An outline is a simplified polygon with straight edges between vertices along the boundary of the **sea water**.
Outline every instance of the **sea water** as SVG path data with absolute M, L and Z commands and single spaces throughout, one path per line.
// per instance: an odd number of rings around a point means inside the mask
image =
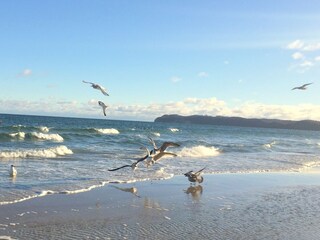
M 244 173 L 274 171 L 289 172 L 302 170 L 320 165 L 320 132 L 310 131 L 279 129 L 255 128 L 187 124 L 128 121 L 119 121 L 103 119 L 91 119 L 14 115 L 0 114 L 0 205 L 13 203 L 36 197 L 54 193 L 64 193 L 68 194 L 86 191 L 110 183 L 145 181 L 170 178 L 176 175 L 181 175 L 191 170 L 195 171 L 205 167 L 204 174 L 227 173 Z M 112 172 L 107 170 L 132 163 L 147 154 L 140 146 L 145 146 L 151 150 L 150 136 L 159 147 L 165 141 L 177 142 L 181 146 L 169 148 L 166 150 L 175 153 L 178 157 L 165 157 L 152 166 L 148 167 L 142 162 L 135 171 L 128 167 Z M 10 177 L 9 172 L 11 164 L 15 165 L 18 173 L 15 178 Z

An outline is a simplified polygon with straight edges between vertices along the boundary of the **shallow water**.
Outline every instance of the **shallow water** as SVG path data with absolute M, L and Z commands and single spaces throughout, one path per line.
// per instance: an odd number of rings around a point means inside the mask
M 74 193 L 89 190 L 113 182 L 130 182 L 170 178 L 175 175 L 180 175 L 191 170 L 196 170 L 206 167 L 205 173 L 228 173 L 278 171 L 287 172 L 298 171 L 320 165 L 320 145 L 319 132 L 308 131 L 250 128 L 198 125 L 170 124 L 147 122 L 119 121 L 71 118 L 12 115 L 0 115 L 2 122 L 0 126 L 0 204 L 7 204 L 53 193 Z M 159 146 L 165 141 L 171 141 L 179 143 L 180 147 L 167 149 L 179 156 L 163 158 L 160 162 L 149 168 L 142 163 L 134 173 L 129 167 L 110 173 L 108 169 L 132 163 L 137 159 L 144 156 L 145 152 L 140 149 L 141 145 L 152 147 L 147 137 L 152 137 Z M 9 178 L 9 167 L 12 163 L 17 166 L 18 174 L 16 178 Z
M 10 236 L 15 239 L 185 239 L 289 239 L 293 240 L 308 239 L 318 239 L 320 233 L 319 228 L 320 220 L 318 216 L 320 209 L 320 178 L 318 174 L 302 174 L 298 173 L 284 174 L 271 174 L 227 174 L 205 175 L 205 181 L 202 185 L 190 186 L 183 176 L 166 181 L 143 182 L 132 184 L 111 184 L 106 187 L 77 195 L 53 195 L 20 204 L 1 206 L 2 214 L 0 218 L 0 235 Z

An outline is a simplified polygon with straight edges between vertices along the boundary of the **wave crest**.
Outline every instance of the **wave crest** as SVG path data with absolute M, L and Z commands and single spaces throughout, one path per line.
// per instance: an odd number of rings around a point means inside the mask
M 178 132 L 180 130 L 176 128 L 170 128 L 168 129 L 172 132 Z
M 73 154 L 72 150 L 71 150 L 65 146 L 62 145 L 57 147 L 46 149 L 36 149 L 24 150 L 10 151 L 6 151 L 0 152 L 0 158 L 29 158 L 36 157 L 55 158 L 61 156 L 72 154 Z
M 59 142 L 63 142 L 64 141 L 63 137 L 62 137 L 58 134 L 48 134 L 33 132 L 29 134 L 31 135 L 31 137 L 42 140 L 50 140 Z
M 184 147 L 178 154 L 179 156 L 184 157 L 191 157 L 195 158 L 204 157 L 212 157 L 216 156 L 220 154 L 219 149 L 213 146 L 212 147 L 208 147 L 200 145 L 199 146 L 195 146 L 190 148 Z
M 100 133 L 103 134 L 119 134 L 119 131 L 117 129 L 113 128 L 102 129 L 94 128 L 95 131 Z

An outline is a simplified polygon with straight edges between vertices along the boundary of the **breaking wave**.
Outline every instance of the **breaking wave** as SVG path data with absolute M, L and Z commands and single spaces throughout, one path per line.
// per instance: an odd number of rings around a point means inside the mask
M 45 149 L 34 149 L 24 150 L 8 151 L 4 151 L 0 152 L 0 158 L 29 158 L 36 157 L 55 158 L 61 156 L 72 154 L 73 154 L 72 150 L 71 150 L 65 146 L 61 146 Z
M 178 132 L 180 130 L 176 128 L 170 128 L 168 129 L 172 132 Z
M 119 131 L 118 130 L 114 128 L 110 128 L 104 129 L 94 128 L 95 131 L 102 134 L 119 134 Z
M 194 158 L 205 157 L 212 157 L 216 156 L 220 154 L 219 149 L 213 146 L 212 147 L 208 147 L 200 145 L 199 146 L 195 146 L 190 148 L 185 147 L 179 152 L 178 153 L 179 156 L 184 157 L 190 157 Z
M 22 132 L 19 132 L 15 133 L 10 133 L 6 135 L 9 136 L 12 138 L 18 139 L 22 139 L 29 138 L 39 140 L 46 140 L 51 141 L 62 142 L 64 141 L 63 137 L 58 134 L 47 134 L 39 132 L 40 133 L 36 132 L 28 133 Z
M 30 133 L 30 135 L 33 139 L 34 138 L 42 140 L 49 140 L 53 141 L 62 142 L 64 141 L 63 137 L 62 137 L 58 134 L 47 134 L 41 133 L 34 132 Z

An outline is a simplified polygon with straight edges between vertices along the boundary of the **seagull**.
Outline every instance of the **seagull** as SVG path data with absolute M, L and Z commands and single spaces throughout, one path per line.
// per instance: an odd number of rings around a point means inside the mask
M 98 104 L 102 107 L 104 116 L 106 116 L 106 108 L 109 106 L 104 105 L 106 104 L 101 101 L 98 101 Z
M 17 171 L 14 165 L 11 165 L 10 170 L 9 172 L 11 177 L 16 177 L 17 173 Z
M 300 90 L 304 90 L 308 89 L 306 88 L 309 84 L 310 85 L 314 83 L 308 83 L 306 84 L 305 84 L 301 86 L 292 88 L 291 90 L 299 89 Z
M 109 95 L 106 91 L 106 89 L 100 85 L 95 83 L 89 82 L 83 80 L 82 82 L 86 83 L 91 84 L 91 87 L 95 89 L 100 90 L 104 95 L 109 96 Z
M 206 168 L 202 168 L 202 169 L 196 172 L 190 171 L 184 174 L 187 178 L 188 176 L 188 180 L 192 183 L 202 183 L 204 179 L 202 178 L 204 177 L 200 176 L 201 172 Z
M 175 157 L 179 155 L 170 152 L 160 151 L 157 153 L 150 154 L 152 153 L 150 152 L 154 150 L 154 149 L 150 151 L 145 147 L 141 147 L 144 148 L 148 153 L 148 154 L 145 158 L 145 159 L 149 158 L 151 159 L 147 161 L 147 167 L 149 167 L 149 166 L 154 164 L 162 158 L 162 157 L 168 155 L 166 156 L 171 156 Z
M 158 153 L 159 152 L 163 152 L 169 147 L 179 147 L 180 145 L 176 143 L 172 142 L 164 142 L 159 149 L 158 147 L 157 147 L 154 141 L 150 136 L 149 139 L 149 140 L 152 144 L 153 145 L 153 149 L 150 151 L 150 155 L 154 155 Z
M 145 149 L 147 153 L 147 155 L 139 159 L 135 162 L 131 164 L 124 165 L 120 167 L 113 169 L 108 169 L 108 171 L 116 171 L 122 169 L 122 168 L 131 167 L 133 171 L 136 170 L 138 163 L 139 163 L 150 157 L 150 153 L 148 149 L 144 147 L 140 147 L 140 149 Z

